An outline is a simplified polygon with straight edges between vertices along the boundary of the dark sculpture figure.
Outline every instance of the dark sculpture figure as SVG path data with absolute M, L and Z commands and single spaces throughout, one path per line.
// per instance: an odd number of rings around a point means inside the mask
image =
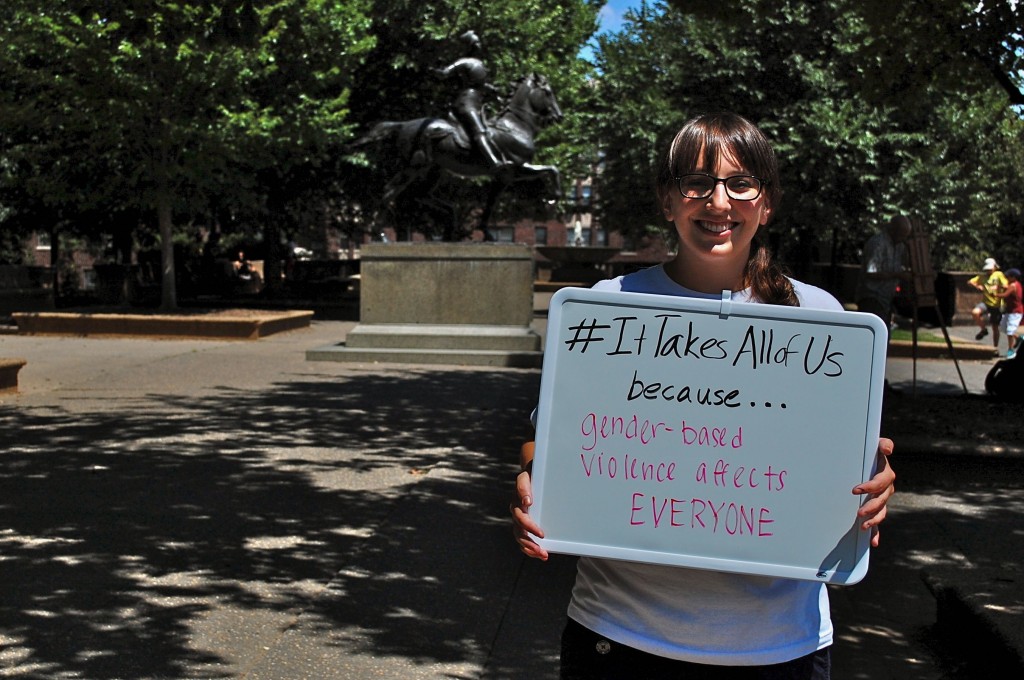
M 535 151 L 534 140 L 541 128 L 562 118 L 562 112 L 545 77 L 535 74 L 523 77 L 515 83 L 502 112 L 494 121 L 486 121 L 482 111 L 487 72 L 479 58 L 473 56 L 460 59 L 437 73 L 458 74 L 464 86 L 454 103 L 454 111 L 446 118 L 428 117 L 405 121 L 386 121 L 378 123 L 363 137 L 354 143 L 355 147 L 378 143 L 392 144 L 394 156 L 402 167 L 386 184 L 383 196 L 385 204 L 392 205 L 399 200 L 409 199 L 444 222 L 444 240 L 455 240 L 457 215 L 454 206 L 433 194 L 444 172 L 463 177 L 488 176 L 494 180 L 479 225 L 487 240 L 491 239 L 487 226 L 491 211 L 499 195 L 508 184 L 541 177 L 550 183 L 552 201 L 561 197 L 561 176 L 556 166 L 531 164 Z M 475 35 L 470 32 L 461 37 L 475 50 L 480 45 Z
M 470 138 L 474 146 L 490 166 L 495 169 L 510 163 L 501 157 L 490 139 L 490 135 L 483 118 L 483 110 L 485 91 L 496 95 L 496 89 L 488 80 L 488 72 L 482 60 L 477 56 L 481 50 L 480 40 L 474 31 L 468 31 L 460 36 L 460 40 L 469 46 L 470 55 L 459 59 L 446 67 L 434 71 L 443 79 L 457 78 L 460 83 L 460 92 L 453 101 L 452 112 Z

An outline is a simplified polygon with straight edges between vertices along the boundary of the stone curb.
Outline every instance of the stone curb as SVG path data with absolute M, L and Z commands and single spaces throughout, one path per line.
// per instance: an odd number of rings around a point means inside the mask
M 954 340 L 952 344 L 955 355 L 958 360 L 987 360 L 997 358 L 993 347 L 960 342 Z M 917 342 L 917 357 L 929 359 L 952 359 L 948 346 L 944 343 L 925 342 Z M 888 357 L 912 358 L 913 354 L 913 343 L 909 341 L 894 341 L 889 342 Z
M 21 358 L 0 358 L 0 394 L 10 392 L 16 392 L 18 389 L 18 374 L 22 367 L 26 365 L 27 361 Z
M 218 313 L 207 314 L 121 314 L 91 313 L 16 313 L 12 315 L 17 324 L 19 333 L 29 335 L 61 335 L 113 337 L 136 336 L 171 338 L 192 338 L 254 340 L 276 333 L 308 327 L 313 316 L 313 311 L 248 311 L 244 314 Z

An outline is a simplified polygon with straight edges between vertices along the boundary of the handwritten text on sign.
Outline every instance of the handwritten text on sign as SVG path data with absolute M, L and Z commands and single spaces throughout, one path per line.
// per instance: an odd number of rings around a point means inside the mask
M 867 315 L 733 303 L 725 316 L 714 301 L 565 289 L 552 300 L 538 420 L 538 450 L 535 468 L 536 514 L 551 550 L 627 559 L 844 582 L 866 570 L 867 536 L 855 529 L 859 497 L 850 490 L 869 475 L 878 432 L 879 383 L 884 373 L 884 327 Z

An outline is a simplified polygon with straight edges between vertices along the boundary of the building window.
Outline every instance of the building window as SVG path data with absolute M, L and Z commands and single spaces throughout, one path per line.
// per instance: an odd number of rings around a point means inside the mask
M 581 182 L 577 182 L 573 189 L 573 198 L 578 208 L 589 208 L 591 204 L 592 190 L 592 185 L 588 184 L 584 184 Z
M 492 228 L 491 231 L 492 235 L 497 242 L 509 243 L 514 242 L 514 227 L 500 227 L 496 228 Z
M 579 204 L 584 207 L 589 207 L 591 203 L 592 189 L 591 185 L 588 184 L 581 187 L 581 195 L 579 199 Z
M 543 226 L 536 226 L 534 232 L 534 240 L 535 244 L 540 245 L 547 245 L 548 241 L 548 231 L 547 227 Z

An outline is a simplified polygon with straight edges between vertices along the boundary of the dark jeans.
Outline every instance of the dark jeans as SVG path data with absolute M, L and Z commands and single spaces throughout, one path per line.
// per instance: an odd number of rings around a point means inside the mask
M 830 650 L 827 648 L 785 663 L 759 666 L 715 666 L 691 663 L 657 656 L 608 640 L 570 619 L 562 634 L 560 679 L 568 680 L 830 680 Z

